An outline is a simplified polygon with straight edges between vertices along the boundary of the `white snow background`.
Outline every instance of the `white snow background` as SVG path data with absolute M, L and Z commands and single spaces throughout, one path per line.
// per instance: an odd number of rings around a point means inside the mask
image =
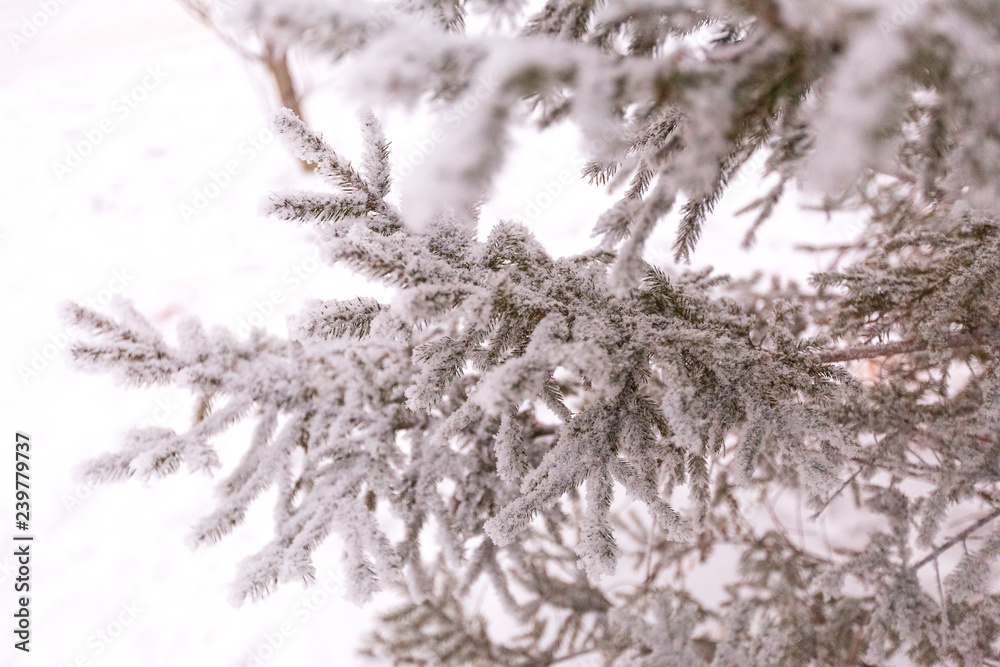
M 249 138 L 266 136 L 269 83 L 172 1 L 130 2 L 123 0 L 3 0 L 0 4 L 0 147 L 0 267 L 5 315 L 0 330 L 0 437 L 4 442 L 0 492 L 0 606 L 4 620 L 0 664 L 68 667 L 162 665 L 359 665 L 354 649 L 383 599 L 361 610 L 338 595 L 340 550 L 333 537 L 316 553 L 319 580 L 335 593 L 286 585 L 265 600 L 235 609 L 226 600 L 237 562 L 264 545 L 271 535 L 271 493 L 254 503 L 245 523 L 216 546 L 192 551 L 184 542 L 191 526 L 214 506 L 216 479 L 181 472 L 167 479 L 88 488 L 75 475 L 82 461 L 117 447 L 123 432 L 142 423 L 185 430 L 193 409 L 191 397 L 181 391 L 120 388 L 109 377 L 75 372 L 66 365 L 70 333 L 58 318 L 58 305 L 68 299 L 106 311 L 113 290 L 131 300 L 172 342 L 179 318 L 194 315 L 207 325 L 236 328 L 260 317 L 275 334 L 285 335 L 285 319 L 307 299 L 385 293 L 342 270 L 317 266 L 308 230 L 256 216 L 257 201 L 271 189 L 324 187 L 290 158 L 276 140 L 255 149 Z M 590 227 L 610 198 L 576 178 L 580 164 L 576 135 L 569 126 L 540 135 L 524 130 L 494 190 L 500 195 L 484 209 L 484 220 L 519 219 L 528 222 L 553 253 L 566 254 L 588 248 Z M 835 241 L 851 231 L 850 217 L 830 222 L 787 201 L 750 254 L 738 248 L 749 221 L 730 214 L 753 196 L 759 180 L 745 176 L 712 218 L 693 262 L 741 275 L 757 267 L 801 278 L 818 266 L 815 258 L 790 251 L 796 240 Z M 13 442 L 16 430 L 31 435 L 31 654 L 13 650 L 11 613 L 15 603 Z M 353 158 L 359 145 L 354 107 L 333 95 L 336 72 L 311 61 L 307 70 L 306 118 L 338 150 Z M 399 173 L 418 168 L 432 126 L 402 110 L 377 110 L 385 123 Z M 240 170 L 201 213 L 185 221 L 179 209 L 234 159 Z M 217 440 L 225 466 L 234 466 L 249 440 L 245 425 Z M 96 144 L 78 166 L 60 178 L 52 166 L 82 142 Z M 669 265 L 672 225 L 663 224 L 648 257 Z M 26 21 L 44 24 L 21 43 Z M 45 21 L 35 20 L 45 6 L 58 9 Z M 575 184 L 560 184 L 569 169 Z

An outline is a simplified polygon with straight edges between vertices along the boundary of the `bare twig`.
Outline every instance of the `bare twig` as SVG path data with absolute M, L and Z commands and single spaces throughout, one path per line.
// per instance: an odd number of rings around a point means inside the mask
M 819 353 L 818 358 L 821 363 L 834 363 L 912 353 L 926 350 L 931 347 L 931 343 L 927 341 L 912 340 L 870 345 L 861 345 L 829 350 Z M 952 334 L 945 337 L 943 347 L 949 349 L 957 349 L 973 347 L 980 345 L 1000 345 L 1000 330 L 991 329 L 983 332 Z
M 252 49 L 234 35 L 220 27 L 212 0 L 178 0 L 181 5 L 210 30 L 231 49 L 247 61 L 259 63 L 265 68 L 272 79 L 277 90 L 281 107 L 289 109 L 298 117 L 306 121 L 301 106 L 302 97 L 299 92 L 289 66 L 287 49 L 262 37 L 260 49 Z M 315 165 L 303 160 L 299 160 L 304 171 L 311 171 L 315 169 Z
M 837 497 L 857 478 L 864 468 L 862 467 L 856 471 L 846 480 L 842 484 L 837 490 L 826 499 L 822 505 L 810 518 L 810 520 L 816 520 Z
M 248 60 L 263 61 L 263 54 L 252 51 L 238 41 L 230 34 L 220 29 L 213 15 L 212 3 L 201 0 L 179 0 L 179 3 L 229 47 L 242 57 Z
M 1000 516 L 1000 507 L 987 514 L 940 546 L 936 548 L 912 567 L 914 571 L 919 569 L 936 558 L 941 554 L 965 539 L 978 529 Z
M 582 650 L 556 658 L 549 663 L 550 666 L 565 662 L 586 655 L 597 652 L 599 650 L 595 648 L 591 649 L 586 649 Z

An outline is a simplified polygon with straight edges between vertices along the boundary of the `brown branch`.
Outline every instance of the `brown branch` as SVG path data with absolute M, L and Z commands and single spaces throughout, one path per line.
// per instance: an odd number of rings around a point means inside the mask
M 858 247 L 857 243 L 837 243 L 835 244 L 824 244 L 820 245 L 812 244 L 798 244 L 792 247 L 796 250 L 807 252 L 813 252 L 817 253 L 822 252 L 838 251 L 842 253 Z
M 212 2 L 204 0 L 179 0 L 179 3 L 229 47 L 242 57 L 248 60 L 263 61 L 263 55 L 248 49 L 231 35 L 220 29 L 213 15 Z
M 971 525 L 934 550 L 915 564 L 912 568 L 915 571 L 919 569 L 959 542 L 965 539 L 974 532 L 991 521 L 1000 516 L 1000 507 L 983 516 Z
M 278 91 L 281 106 L 290 110 L 305 123 L 305 119 L 301 107 L 301 96 L 297 89 L 288 64 L 288 54 L 287 50 L 278 46 L 269 40 L 265 40 L 263 53 L 260 59 L 272 76 Z
M 860 345 L 824 351 L 817 355 L 820 363 L 834 363 L 912 353 L 927 350 L 932 346 L 929 341 L 911 340 L 869 345 Z M 944 339 L 943 347 L 947 349 L 959 349 L 973 347 L 981 345 L 995 345 L 1000 344 L 1000 330 L 991 329 L 980 333 L 963 333 L 947 335 Z
M 585 649 L 581 650 L 556 658 L 549 662 L 549 666 L 575 659 L 592 653 L 598 652 L 598 648 L 594 648 L 590 649 Z
M 824 501 L 822 505 L 810 518 L 810 520 L 815 521 L 826 509 L 845 489 L 853 483 L 860 473 L 864 470 L 864 465 L 856 471 L 846 480 L 842 484 L 833 494 Z
M 301 98 L 289 68 L 287 50 L 279 47 L 269 40 L 265 40 L 263 53 L 260 59 L 272 77 L 278 92 L 281 106 L 290 110 L 305 123 L 306 121 L 301 106 Z M 312 171 L 316 168 L 316 164 L 300 159 L 300 165 L 304 171 Z
M 305 118 L 301 106 L 302 97 L 299 92 L 289 67 L 287 50 L 264 38 L 260 50 L 252 50 L 232 34 L 222 29 L 217 20 L 212 0 L 179 0 L 180 4 L 211 31 L 230 48 L 244 59 L 263 65 L 272 79 L 277 90 L 281 107 L 289 109 L 305 123 Z M 300 164 L 304 171 L 313 171 L 316 165 L 300 159 Z

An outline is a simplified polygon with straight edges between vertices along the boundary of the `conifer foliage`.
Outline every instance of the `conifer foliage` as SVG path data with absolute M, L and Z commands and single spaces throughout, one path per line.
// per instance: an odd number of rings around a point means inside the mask
M 133 384 L 186 386 L 199 406 L 190 430 L 134 429 L 120 450 L 90 462 L 88 474 L 101 481 L 221 468 L 212 437 L 242 419 L 256 424 L 246 452 L 220 486 L 219 504 L 191 533 L 194 545 L 215 542 L 240 524 L 250 503 L 271 487 L 277 490 L 273 541 L 241 564 L 233 589 L 234 603 L 316 575 L 311 552 L 332 532 L 343 540 L 350 595 L 363 603 L 381 588 L 395 590 L 400 606 L 380 618 L 364 650 L 380 664 L 541 666 L 588 659 L 608 666 L 978 664 L 1000 659 L 1000 601 L 991 584 L 1000 548 L 1000 195 L 1000 113 L 1000 14 L 991 0 L 886 3 L 861 0 L 551 0 L 531 12 L 519 1 L 410 0 L 397 4 L 260 0 L 240 14 L 276 43 L 296 42 L 339 63 L 360 97 L 463 109 L 463 121 L 394 194 L 388 141 L 371 111 L 358 114 L 364 149 L 355 165 L 287 110 L 272 125 L 294 156 L 313 164 L 328 190 L 268 194 L 261 213 L 315 228 L 323 257 L 394 289 L 394 298 L 312 301 L 290 323 L 287 339 L 254 330 L 248 341 L 186 321 L 173 347 L 126 302 L 112 317 L 73 305 L 65 316 L 89 334 L 72 348 L 78 364 Z M 824 207 L 860 211 L 866 225 L 807 286 L 757 283 L 646 263 L 644 246 L 658 224 L 676 224 L 675 260 L 688 260 L 729 182 L 754 155 L 767 156 L 768 184 L 748 206 L 748 246 L 787 190 L 804 186 L 823 193 Z M 575 122 L 593 154 L 582 176 L 619 194 L 618 202 L 594 220 L 595 248 L 579 256 L 555 257 L 518 220 L 482 221 L 479 211 L 505 158 L 514 124 L 546 125 Z M 771 509 L 781 495 L 806 504 L 810 530 L 826 520 L 834 534 L 826 544 L 795 535 Z M 485 584 L 506 617 L 483 614 L 472 593 Z M 704 600 L 698 577 L 725 581 L 722 603 Z

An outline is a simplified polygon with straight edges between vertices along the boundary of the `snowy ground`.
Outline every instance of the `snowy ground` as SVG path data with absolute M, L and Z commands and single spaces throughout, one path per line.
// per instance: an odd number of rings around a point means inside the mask
M 0 165 L 0 273 L 7 317 L 1 332 L 0 433 L 11 444 L 18 429 L 32 437 L 32 655 L 14 651 L 7 627 L 0 665 L 355 665 L 354 648 L 370 617 L 337 595 L 339 551 L 333 540 L 317 554 L 320 578 L 334 594 L 289 585 L 263 602 L 234 609 L 226 598 L 237 561 L 263 545 L 270 534 L 271 497 L 259 499 L 244 526 L 216 547 L 193 552 L 183 542 L 191 525 L 212 507 L 215 480 L 185 474 L 146 485 L 136 482 L 90 489 L 73 477 L 81 461 L 117 447 L 122 432 L 141 423 L 184 429 L 191 412 L 190 398 L 179 391 L 124 389 L 107 377 L 69 371 L 64 354 L 71 335 L 57 318 L 57 304 L 67 299 L 104 308 L 113 291 L 127 297 L 172 340 L 179 318 L 193 314 L 207 324 L 239 328 L 262 321 L 273 331 L 284 334 L 284 319 L 306 299 L 374 291 L 345 272 L 317 266 L 308 231 L 256 217 L 257 198 L 271 189 L 318 186 L 267 136 L 263 81 L 172 1 L 3 0 L 0 4 L 0 92 L 4 158 Z M 588 243 L 587 230 L 606 199 L 600 192 L 564 184 L 579 165 L 572 132 L 564 127 L 522 144 L 497 187 L 503 196 L 486 208 L 485 219 L 529 219 L 547 245 L 560 255 L 584 249 Z M 694 260 L 740 274 L 762 265 L 801 277 L 817 267 L 813 258 L 788 254 L 792 240 L 821 233 L 834 239 L 850 229 L 849 221 L 830 225 L 786 208 L 780 222 L 765 229 L 753 257 L 737 249 L 747 221 L 732 221 L 727 206 L 713 221 Z M 349 154 L 358 145 L 352 107 L 325 93 L 326 74 L 314 74 L 307 112 L 313 124 Z M 400 175 L 419 168 L 429 129 L 394 111 L 385 117 Z M 13 606 L 14 548 L 0 548 L 0 597 L 6 621 Z M 248 436 L 240 427 L 219 441 L 224 461 L 233 465 Z M 13 481 L 5 472 L 0 515 L 13 523 Z M 240 171 L 223 188 L 211 189 L 211 175 L 236 160 Z M 193 205 L 196 192 L 216 194 L 202 213 L 184 217 L 180 205 Z M 668 261 L 671 230 L 665 228 L 650 256 Z M 757 180 L 750 178 L 736 190 L 748 199 Z

